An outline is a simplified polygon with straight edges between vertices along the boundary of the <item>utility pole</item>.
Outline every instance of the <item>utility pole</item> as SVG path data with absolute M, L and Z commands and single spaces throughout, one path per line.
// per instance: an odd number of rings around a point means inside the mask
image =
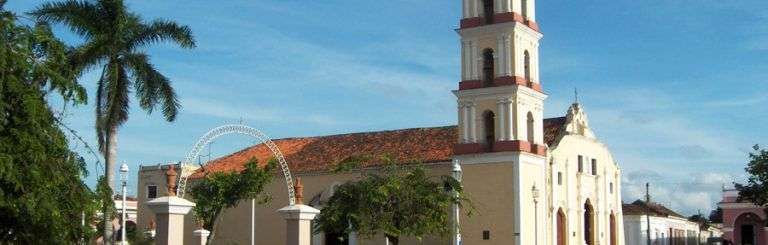
M 651 245 L 651 238 L 650 219 L 650 212 L 649 214 L 650 204 L 649 184 L 647 181 L 646 186 L 646 206 L 647 208 L 645 209 L 646 213 L 646 226 L 647 230 L 646 234 L 647 236 L 647 245 Z

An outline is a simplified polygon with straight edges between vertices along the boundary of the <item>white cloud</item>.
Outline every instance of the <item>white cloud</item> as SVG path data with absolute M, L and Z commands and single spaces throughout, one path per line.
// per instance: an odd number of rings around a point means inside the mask
M 288 108 L 278 108 L 274 106 L 263 106 L 246 103 L 231 104 L 227 103 L 222 103 L 211 100 L 205 100 L 193 98 L 188 98 L 184 100 L 184 109 L 181 113 L 187 113 L 214 117 L 232 120 L 241 120 L 255 122 L 302 122 L 320 125 L 336 125 L 341 124 L 343 122 L 329 115 L 315 114 L 292 110 Z
M 695 214 L 699 211 L 703 214 L 709 214 L 710 211 L 716 208 L 716 203 L 721 200 L 722 190 L 723 186 L 730 187 L 731 183 L 736 180 L 736 177 L 725 173 L 700 173 L 672 175 L 651 171 L 637 171 L 633 172 L 625 173 L 622 182 L 622 197 L 625 202 L 631 202 L 638 199 L 644 199 L 645 193 L 645 183 L 650 183 L 650 192 L 652 201 L 666 206 L 683 215 L 687 216 Z

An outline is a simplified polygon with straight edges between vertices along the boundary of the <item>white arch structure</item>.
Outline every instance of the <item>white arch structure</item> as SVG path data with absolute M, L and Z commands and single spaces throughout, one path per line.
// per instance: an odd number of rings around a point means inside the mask
M 269 148 L 273 155 L 277 160 L 281 168 L 286 184 L 288 190 L 289 204 L 294 206 L 295 202 L 294 184 L 287 163 L 277 145 L 272 142 L 270 138 L 255 128 L 239 124 L 228 124 L 212 129 L 199 139 L 192 149 L 181 164 L 181 174 L 177 184 L 178 188 L 177 192 L 177 196 L 183 198 L 188 177 L 192 173 L 187 170 L 193 160 L 197 158 L 199 153 L 213 140 L 221 136 L 231 134 L 241 134 L 251 136 L 258 139 Z

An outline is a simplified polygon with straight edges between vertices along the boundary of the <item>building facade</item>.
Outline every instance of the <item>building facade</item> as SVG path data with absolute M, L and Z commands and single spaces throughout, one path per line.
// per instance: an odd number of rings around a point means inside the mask
M 546 98 L 539 75 L 539 41 L 542 35 L 535 21 L 535 0 L 463 0 L 463 15 L 458 32 L 461 39 L 461 80 L 456 91 L 458 125 L 453 126 L 358 133 L 316 137 L 278 139 L 274 141 L 285 157 L 293 174 L 302 178 L 305 196 L 311 197 L 310 205 L 320 209 L 333 194 L 335 186 L 360 177 L 360 172 L 336 173 L 331 171 L 338 163 L 357 156 L 388 156 L 396 162 L 405 163 L 417 161 L 426 166 L 432 175 L 450 175 L 452 161 L 458 160 L 463 170 L 463 184 L 476 209 L 473 215 L 460 217 L 463 244 L 498 244 L 609 245 L 624 244 L 624 237 L 620 187 L 621 172 L 607 147 L 599 141 L 590 127 L 585 111 L 579 103 L 572 104 L 563 117 L 544 119 L 544 102 Z M 252 209 L 248 199 L 222 215 L 215 239 L 218 244 L 248 244 L 252 232 L 258 244 L 285 244 L 284 220 L 274 211 L 288 204 L 285 184 L 276 178 L 265 190 L 274 196 L 272 202 Z M 214 171 L 239 171 L 248 159 L 257 157 L 263 164 L 272 156 L 267 146 L 259 144 L 213 161 L 191 176 L 192 181 Z M 164 190 L 163 167 L 142 167 L 139 179 L 139 227 L 147 228 L 152 216 L 144 205 L 152 188 Z M 401 237 L 402 244 L 449 244 L 448 237 L 427 237 L 421 240 Z M 348 244 L 338 240 L 334 234 L 319 233 L 314 236 L 313 244 Z M 354 239 L 361 244 L 385 244 L 383 236 Z M 376 171 L 383 163 L 372 160 L 363 163 L 361 171 Z M 186 240 L 191 240 L 194 219 L 188 214 Z M 257 221 L 251 224 L 252 213 Z
M 723 190 L 723 199 L 718 205 L 723 211 L 723 238 L 735 244 L 768 245 L 768 216 L 766 216 L 766 211 L 768 207 L 760 207 L 751 203 L 738 201 L 739 192 L 736 190 Z
M 719 230 L 713 227 L 703 228 L 699 223 L 690 221 L 683 216 L 659 204 L 654 203 L 648 204 L 639 200 L 632 203 L 623 205 L 624 217 L 625 240 L 627 245 L 643 245 L 648 244 L 648 239 L 650 239 L 650 244 L 659 245 L 697 245 L 702 243 L 706 244 L 709 238 L 719 237 Z M 650 228 L 650 237 L 648 233 Z

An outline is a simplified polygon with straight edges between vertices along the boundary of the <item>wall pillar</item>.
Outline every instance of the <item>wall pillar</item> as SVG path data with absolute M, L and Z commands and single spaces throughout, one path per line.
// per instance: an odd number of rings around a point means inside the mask
M 768 245 L 768 227 L 763 227 L 763 234 L 762 238 L 759 236 L 758 235 L 758 242 L 757 240 L 756 244 Z M 759 239 L 763 239 L 762 240 L 761 242 Z
M 196 204 L 185 199 L 177 197 L 175 191 L 175 183 L 177 175 L 172 164 L 166 174 L 168 185 L 168 196 L 153 199 L 146 203 L 149 209 L 155 213 L 156 229 L 155 244 L 162 245 L 182 245 L 184 236 L 184 217 Z
M 183 244 L 184 230 L 184 217 L 191 209 L 195 204 L 185 199 L 174 196 L 167 196 L 154 199 L 148 202 L 147 205 L 155 214 L 156 226 L 157 224 L 155 240 L 156 244 L 161 245 L 179 245 Z
M 205 228 L 200 228 L 200 229 L 193 231 L 194 240 L 192 244 L 195 245 L 205 245 L 207 244 L 207 240 L 210 234 L 210 231 L 203 229 Z
M 501 99 L 497 101 L 497 129 L 498 127 L 497 134 L 497 141 L 502 141 L 506 140 L 506 132 L 505 127 L 507 120 L 508 113 L 505 110 L 505 99 Z
M 297 177 L 297 182 L 294 188 L 295 188 L 296 201 L 294 205 L 290 205 L 280 209 L 278 211 L 286 220 L 286 245 L 311 245 L 312 231 L 311 221 L 320 213 L 320 211 L 310 206 L 303 205 L 303 187 L 301 183 L 301 179 Z

